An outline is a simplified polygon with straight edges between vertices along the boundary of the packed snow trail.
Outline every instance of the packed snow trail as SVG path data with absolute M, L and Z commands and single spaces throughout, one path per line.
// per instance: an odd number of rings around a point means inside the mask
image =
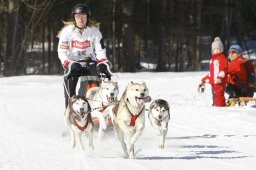
M 256 109 L 249 105 L 243 108 L 239 107 L 217 108 L 212 106 L 210 86 L 206 86 L 205 93 L 197 93 L 197 87 L 201 78 L 207 72 L 190 72 L 186 73 L 116 73 L 119 77 L 120 97 L 129 81 L 140 82 L 145 81 L 149 89 L 150 94 L 153 100 L 161 98 L 168 101 L 171 109 L 171 116 L 165 150 L 158 149 L 159 139 L 155 131 L 150 125 L 148 119 L 146 119 L 146 126 L 141 137 L 136 144 L 136 160 L 124 159 L 120 143 L 115 136 L 108 137 L 101 144 L 97 143 L 97 133 L 94 134 L 94 143 L 95 149 L 92 151 L 87 150 L 83 152 L 78 148 L 72 150 L 70 146 L 70 136 L 62 137 L 61 133 L 67 129 L 63 123 L 64 107 L 64 93 L 61 76 L 27 76 L 0 78 L 0 165 L 0 169 L 64 169 L 113 170 L 129 170 L 180 169 L 185 170 L 198 169 L 217 170 L 215 169 L 250 170 L 255 169 L 256 153 Z

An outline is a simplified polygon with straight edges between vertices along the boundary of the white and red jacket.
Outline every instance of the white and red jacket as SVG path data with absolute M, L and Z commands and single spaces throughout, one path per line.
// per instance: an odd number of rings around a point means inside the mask
M 218 53 L 220 54 L 213 54 L 210 63 L 210 70 L 209 74 L 205 76 L 202 80 L 202 82 L 206 83 L 210 83 L 210 84 L 214 85 L 214 80 L 215 82 L 218 78 L 219 79 L 221 80 L 221 84 L 226 84 L 227 71 L 228 67 L 228 61 L 224 54 L 222 53 Z
M 71 25 L 64 27 L 60 34 L 58 48 L 58 55 L 60 60 L 65 67 L 65 63 L 70 61 L 70 60 L 74 61 L 83 60 L 85 56 L 91 56 L 92 60 L 100 62 L 101 61 L 105 61 L 107 60 L 106 55 L 106 50 L 101 46 L 102 35 L 98 28 L 94 27 L 95 26 L 90 27 L 88 26 L 84 29 L 82 34 L 80 33 L 78 27 L 77 29 L 74 25 Z

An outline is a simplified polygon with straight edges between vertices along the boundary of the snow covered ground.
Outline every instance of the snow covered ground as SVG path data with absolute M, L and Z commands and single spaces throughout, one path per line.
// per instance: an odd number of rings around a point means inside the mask
M 147 119 L 143 134 L 139 139 L 135 146 L 137 160 L 124 159 L 120 143 L 115 136 L 109 137 L 99 144 L 94 140 L 95 150 L 82 152 L 79 148 L 72 150 L 70 146 L 70 136 L 62 137 L 61 134 L 66 129 L 63 122 L 64 106 L 64 102 L 62 80 L 62 76 L 28 76 L 0 78 L 0 169 L 42 170 L 46 169 L 57 170 L 82 170 L 156 170 L 154 169 L 168 170 L 172 169 L 177 170 L 251 170 L 256 169 L 256 108 L 250 106 L 240 107 L 217 108 L 212 106 L 210 86 L 207 86 L 205 93 L 199 94 L 197 91 L 197 86 L 201 78 L 207 72 L 190 72 L 186 73 L 115 73 L 119 76 L 120 96 L 129 81 L 140 82 L 144 81 L 147 83 L 152 99 L 162 98 L 169 102 L 171 109 L 171 118 L 166 143 L 166 148 L 162 150 L 158 148 L 158 137 Z M 93 138 L 97 138 L 96 132 Z

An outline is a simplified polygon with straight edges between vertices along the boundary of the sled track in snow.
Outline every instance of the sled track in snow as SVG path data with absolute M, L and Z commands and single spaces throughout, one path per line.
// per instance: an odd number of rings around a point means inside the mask
M 180 124 L 174 123 L 176 124 L 172 123 L 174 124 L 170 124 L 172 125 L 170 126 L 178 129 L 182 128 L 183 129 L 187 129 L 197 132 L 201 132 L 206 134 L 213 133 L 218 134 L 219 137 L 225 137 L 232 140 L 247 141 L 249 140 L 252 141 L 256 142 L 256 134 L 254 135 L 238 134 L 226 134 L 218 130 L 213 130 L 209 129 L 205 130 L 204 129 L 196 128 L 191 127 Z M 219 135 L 221 134 L 222 136 Z

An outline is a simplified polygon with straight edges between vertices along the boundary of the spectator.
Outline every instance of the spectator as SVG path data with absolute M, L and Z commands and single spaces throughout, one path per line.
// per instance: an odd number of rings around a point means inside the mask
M 212 45 L 212 57 L 210 63 L 210 69 L 209 74 L 205 76 L 202 80 L 202 83 L 199 85 L 203 85 L 205 83 L 210 83 L 212 87 L 213 99 L 213 105 L 218 107 L 222 107 L 226 105 L 225 100 L 224 92 L 226 85 L 226 74 L 228 65 L 228 61 L 226 57 L 223 53 L 224 48 L 223 47 L 223 43 L 222 43 L 220 38 L 218 37 L 216 37 L 213 42 Z
M 231 45 L 229 49 L 229 57 L 231 61 L 230 62 L 228 68 L 228 81 L 226 89 L 226 92 L 229 96 L 229 98 L 248 97 L 253 97 L 254 93 L 254 91 L 250 86 L 249 81 L 248 83 L 249 75 L 249 69 L 256 71 L 253 65 L 250 61 L 251 60 L 245 59 L 242 55 L 242 50 L 240 46 L 238 45 Z

